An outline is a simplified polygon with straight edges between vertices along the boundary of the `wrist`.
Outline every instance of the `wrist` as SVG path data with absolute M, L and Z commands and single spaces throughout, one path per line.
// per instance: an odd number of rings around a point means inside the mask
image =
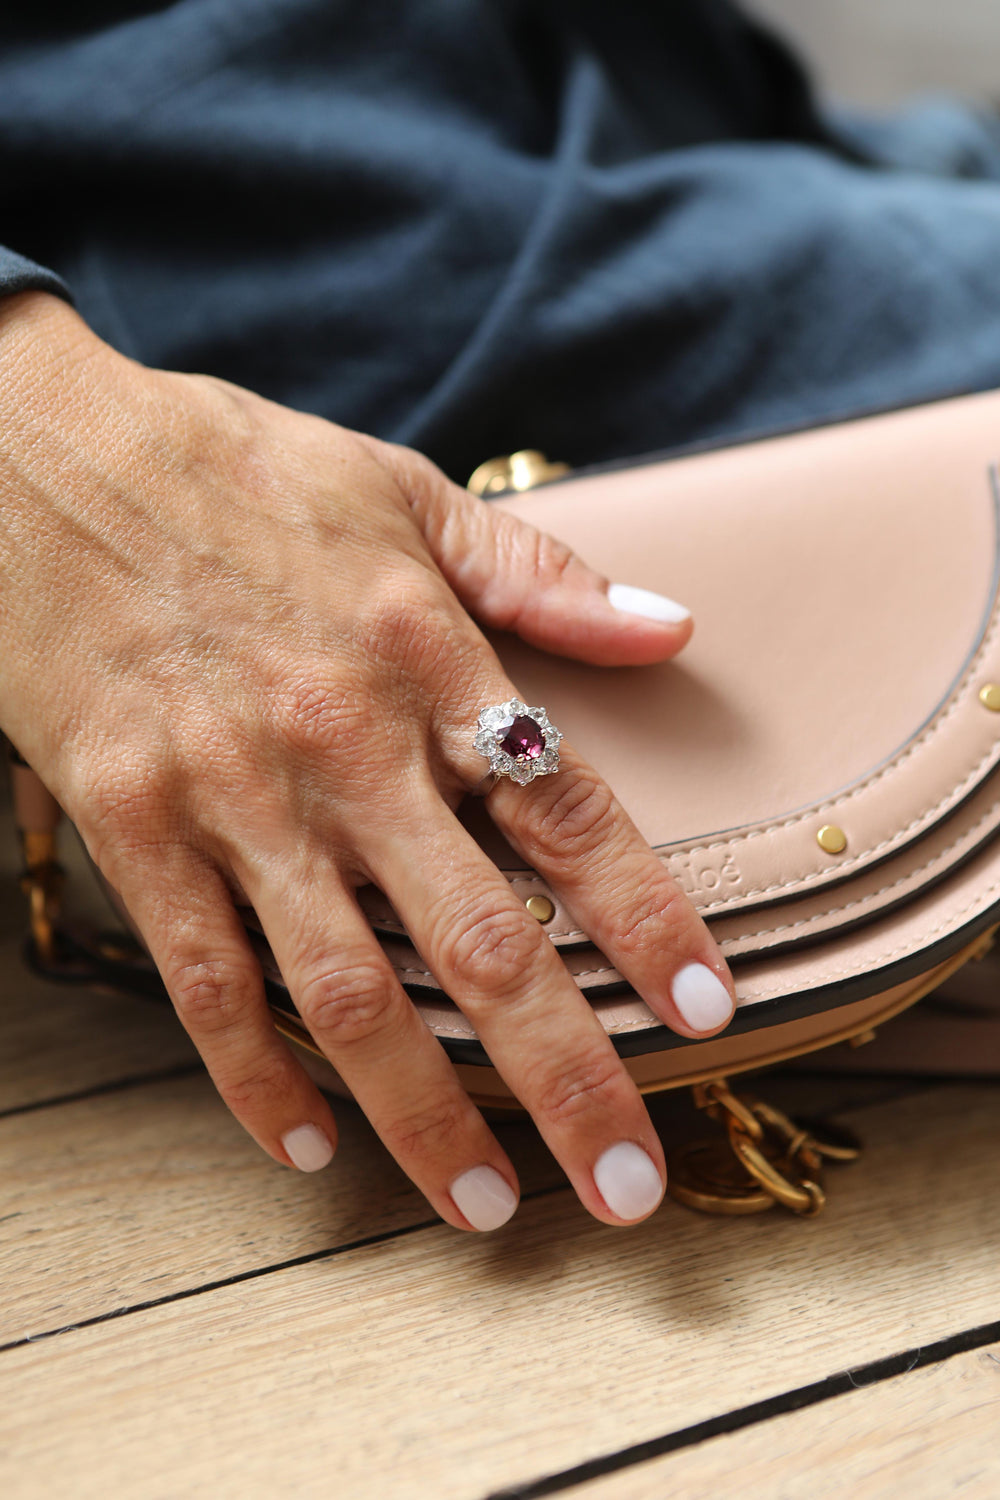
M 62 424 L 74 406 L 73 395 L 81 389 L 80 376 L 93 361 L 103 355 L 118 357 L 88 326 L 69 304 L 54 294 L 33 289 L 0 299 L 0 413 L 5 450 L 19 429 L 26 429 L 58 419 Z

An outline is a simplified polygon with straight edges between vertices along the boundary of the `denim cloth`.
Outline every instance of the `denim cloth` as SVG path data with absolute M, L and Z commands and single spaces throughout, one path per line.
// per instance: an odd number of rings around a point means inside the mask
M 0 239 L 0 291 L 36 286 L 64 291 L 103 338 L 151 365 L 214 372 L 289 404 L 424 450 L 460 480 L 484 457 L 530 445 L 575 464 L 770 430 L 1000 385 L 1000 127 L 986 114 L 939 102 L 881 121 L 820 109 L 800 68 L 777 41 L 722 0 L 419 0 L 37 0 L 0 19 Z

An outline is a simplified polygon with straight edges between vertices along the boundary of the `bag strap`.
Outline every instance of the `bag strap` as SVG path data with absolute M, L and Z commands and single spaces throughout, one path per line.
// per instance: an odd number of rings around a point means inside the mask
M 63 874 L 57 855 L 57 835 L 63 815 L 59 803 L 15 748 L 8 743 L 15 823 L 21 846 L 24 866 L 21 883 L 30 904 L 31 935 L 39 958 L 42 962 L 52 961 L 55 951 L 55 932 L 59 909 Z

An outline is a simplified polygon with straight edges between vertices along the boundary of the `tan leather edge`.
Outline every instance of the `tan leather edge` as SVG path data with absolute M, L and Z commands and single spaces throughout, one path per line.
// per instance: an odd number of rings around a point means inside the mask
M 809 942 L 869 920 L 897 908 L 942 877 L 1000 830 L 1000 799 L 995 778 L 919 844 L 901 851 L 895 858 L 873 868 L 838 892 L 822 891 L 756 911 L 708 919 L 710 928 L 727 959 L 741 958 Z M 619 983 L 621 976 L 592 943 L 576 944 L 572 951 L 554 937 L 565 964 L 584 988 Z M 394 938 L 389 953 L 405 981 L 438 989 L 437 981 L 405 938 Z M 747 926 L 752 918 L 765 919 L 764 926 Z
M 977 690 L 985 681 L 1000 679 L 1000 596 L 997 591 L 997 472 L 983 457 L 983 504 L 989 508 L 994 561 L 989 599 L 965 664 L 936 709 L 888 759 L 845 788 L 774 820 L 658 846 L 658 852 L 683 887 L 688 864 L 696 856 L 707 856 L 724 867 L 715 898 L 698 891 L 690 892 L 703 916 L 721 915 L 839 885 L 924 836 L 978 787 L 1000 761 L 1000 742 L 993 717 L 980 704 Z M 585 941 L 585 934 L 571 921 L 541 877 L 522 868 L 503 869 L 523 899 L 543 893 L 555 902 L 556 914 L 547 927 L 555 942 Z M 736 457 L 750 448 L 767 448 L 767 442 L 690 458 L 674 459 L 621 471 L 622 482 L 663 470 L 665 480 L 687 466 Z M 942 421 L 946 440 L 955 442 L 948 428 L 959 406 L 976 407 L 974 438 L 985 443 L 993 418 L 993 405 L 980 411 L 981 398 L 966 398 L 965 403 L 942 403 L 921 422 Z M 814 835 L 823 821 L 834 821 L 849 832 L 848 850 L 835 858 L 819 854 Z M 401 934 L 406 930 L 383 896 L 367 891 L 363 898 L 367 914 L 379 930 Z M 542 493 L 510 498 L 516 513 L 544 524 L 546 495 Z M 606 474 L 568 481 L 557 488 L 564 497 L 568 489 L 618 481 L 618 475 Z M 812 434 L 768 440 L 776 444 L 817 441 Z M 883 428 L 912 419 L 905 413 L 878 419 Z M 837 442 L 845 442 L 852 423 L 839 428 Z M 764 874 L 778 869 L 784 872 L 778 881 Z
M 805 995 L 850 982 L 910 960 L 988 917 L 1000 900 L 1000 848 L 995 841 L 972 856 L 946 880 L 920 893 L 904 907 L 804 948 L 754 956 L 733 969 L 740 1008 L 747 1008 L 765 1001 Z M 657 1028 L 662 1024 L 632 990 L 618 992 L 607 983 L 608 971 L 596 977 L 606 982 L 599 988 L 584 986 L 593 1009 L 607 1032 L 614 1036 L 637 1035 Z M 428 990 L 414 999 L 426 1023 L 444 1040 L 474 1041 L 477 1035 L 469 1019 L 444 996 Z M 574 961 L 587 960 L 578 950 L 562 951 L 572 974 Z M 390 958 L 396 940 L 386 940 Z M 826 1009 L 837 1009 L 832 999 Z
M 979 937 L 957 954 L 919 978 L 838 1009 L 776 1026 L 769 1031 L 767 1052 L 753 1051 L 760 1032 L 733 1037 L 722 1036 L 706 1043 L 623 1059 L 627 1070 L 643 1093 L 654 1093 L 704 1082 L 714 1078 L 767 1067 L 852 1039 L 891 1019 L 941 984 L 982 949 L 983 937 Z M 493 1067 L 455 1064 L 456 1074 L 476 1105 L 524 1111 Z M 321 1065 L 309 1070 L 316 1081 L 345 1095 L 350 1092 L 300 1024 L 281 1014 L 275 1017 L 276 1029 L 310 1053 Z
M 742 883 L 737 893 L 712 900 L 693 892 L 690 899 L 705 918 L 743 910 L 758 910 L 777 901 L 823 889 L 849 888 L 850 879 L 919 842 L 981 786 L 1000 764 L 1000 743 L 994 718 L 981 705 L 977 691 L 982 682 L 1000 680 L 1000 596 L 998 592 L 988 634 L 955 690 L 927 729 L 889 763 L 837 797 L 830 797 L 772 824 L 736 830 L 731 834 L 658 847 L 656 851 L 673 877 L 683 885 L 688 861 L 696 855 L 709 854 L 723 867 L 739 858 L 746 872 L 747 850 L 752 848 L 754 867 L 776 864 L 794 873 L 760 886 Z M 914 786 L 913 806 L 928 778 L 929 745 L 940 770 L 951 769 L 959 743 L 963 749 L 962 770 L 943 792 L 938 778 L 936 797 L 891 834 L 884 828 L 879 837 L 858 851 L 826 858 L 824 868 L 816 868 L 815 834 L 825 821 L 852 831 L 855 825 L 876 822 L 860 798 L 873 801 L 880 778 L 893 776 L 895 796 L 899 797 L 904 779 Z M 566 919 L 565 910 L 543 878 L 533 871 L 508 869 L 502 872 L 524 901 L 537 894 L 549 897 L 557 913 L 546 929 L 557 944 L 586 941 L 586 933 Z M 369 887 L 361 897 L 366 915 L 376 930 L 404 935 L 405 927 L 383 894 Z M 791 831 L 807 833 L 800 848 L 787 847 L 780 858 L 775 849 L 763 847 L 779 843 Z

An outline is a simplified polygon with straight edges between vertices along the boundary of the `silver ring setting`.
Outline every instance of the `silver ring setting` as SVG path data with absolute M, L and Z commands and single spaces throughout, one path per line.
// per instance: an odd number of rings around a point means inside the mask
M 525 785 L 537 777 L 555 772 L 559 765 L 559 744 L 563 735 L 551 724 L 544 707 L 530 707 L 514 697 L 504 703 L 480 710 L 477 733 L 474 740 L 475 748 L 490 760 L 490 772 L 496 777 L 505 777 L 520 785 Z

